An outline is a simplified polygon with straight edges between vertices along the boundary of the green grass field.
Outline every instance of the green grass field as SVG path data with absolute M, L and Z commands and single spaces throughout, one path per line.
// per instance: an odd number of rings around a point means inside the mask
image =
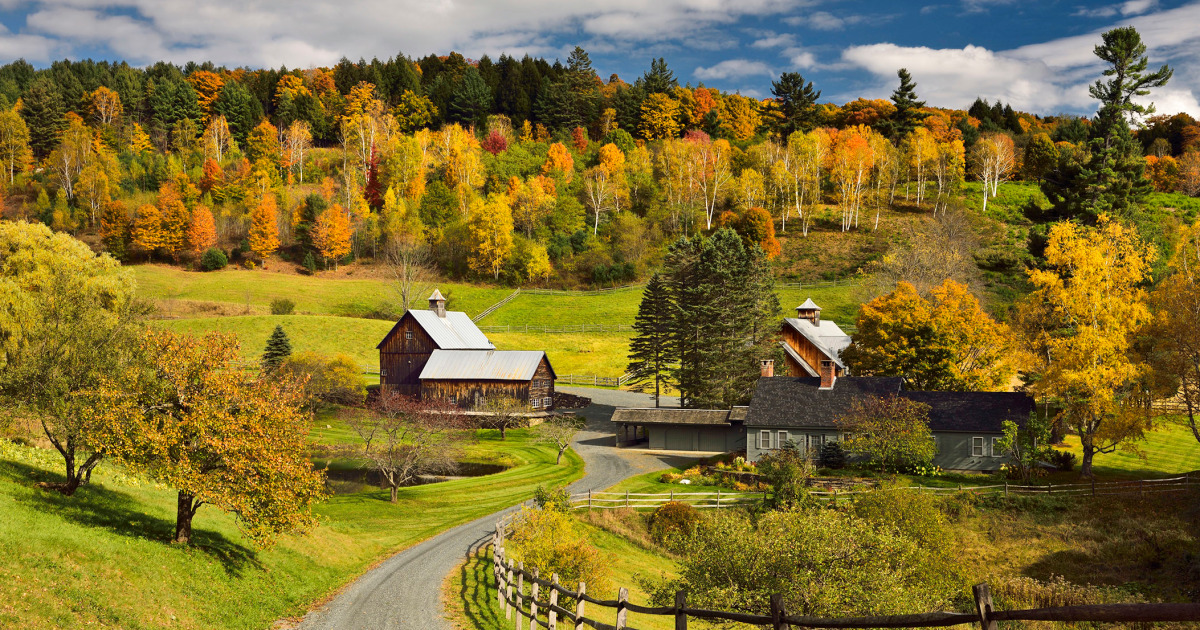
M 60 480 L 61 459 L 51 451 L 2 443 L 0 452 L 0 627 L 38 629 L 86 627 L 155 628 L 267 628 L 278 618 L 297 616 L 337 587 L 347 583 L 383 557 L 454 526 L 527 499 L 538 484 L 564 484 L 582 476 L 583 462 L 572 452 L 559 467 L 550 448 L 535 444 L 526 430 L 516 430 L 503 442 L 494 431 L 481 431 L 477 449 L 520 464 L 499 474 L 402 489 L 398 504 L 388 503 L 386 491 L 376 490 L 336 496 L 316 508 L 321 524 L 305 536 L 284 536 L 270 549 L 253 549 L 238 532 L 232 517 L 209 506 L 197 513 L 195 544 L 185 547 L 168 544 L 174 523 L 175 492 L 125 475 L 114 465 L 102 464 L 89 484 L 71 498 L 37 488 L 36 482 Z
M 1157 420 L 1156 429 L 1146 434 L 1145 439 L 1135 444 L 1136 451 L 1119 451 L 1109 454 L 1099 454 L 1095 456 L 1094 466 L 1098 475 L 1120 478 L 1148 478 L 1168 476 L 1200 470 L 1200 445 L 1183 419 L 1166 417 Z M 1083 457 L 1078 436 L 1068 435 L 1065 441 L 1078 458 Z M 1146 457 L 1141 457 L 1138 452 Z

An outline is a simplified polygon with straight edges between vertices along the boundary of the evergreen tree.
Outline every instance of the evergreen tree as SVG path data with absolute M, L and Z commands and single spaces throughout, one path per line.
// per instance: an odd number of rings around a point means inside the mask
M 261 358 L 262 369 L 267 372 L 273 371 L 288 357 L 292 354 L 292 347 L 288 337 L 281 325 L 277 325 L 268 340 L 263 354 Z
M 41 159 L 48 155 L 57 144 L 59 134 L 65 126 L 63 118 L 64 110 L 61 96 L 57 88 L 50 79 L 44 77 L 35 80 L 23 97 L 20 113 L 29 130 L 30 146 L 35 158 Z
M 449 104 L 449 117 L 451 121 L 460 123 L 465 126 L 476 125 L 482 127 L 486 122 L 487 115 L 492 105 L 492 92 L 474 67 L 467 70 L 462 79 L 452 92 Z
M 889 119 L 880 121 L 879 127 L 881 131 L 895 142 L 905 137 L 922 122 L 928 115 L 918 111 L 925 106 L 925 101 L 918 101 L 915 89 L 916 85 L 907 69 L 901 68 L 898 72 L 900 84 L 890 97 L 897 109 Z
M 678 86 L 678 82 L 663 57 L 651 61 L 651 67 L 637 82 L 647 95 L 657 93 L 670 93 Z
M 805 83 L 802 76 L 795 72 L 783 72 L 778 81 L 772 81 L 772 93 L 775 97 L 780 111 L 781 117 L 776 126 L 776 133 L 785 141 L 795 131 L 809 131 L 815 126 L 817 117 L 816 102 L 821 96 L 821 90 L 814 90 L 812 82 Z
M 669 384 L 670 368 L 674 355 L 671 339 L 674 304 L 669 290 L 659 274 L 655 273 L 648 282 L 633 325 L 635 335 L 631 342 L 628 371 L 633 375 L 632 381 L 641 392 L 650 388 L 648 384 L 652 381 L 656 407 L 658 407 L 663 386 Z
M 586 95 L 595 91 L 597 83 L 597 77 L 591 63 L 589 55 L 583 48 L 576 46 L 568 59 L 566 73 L 566 82 L 573 93 L 581 95 Z
M 245 146 L 249 134 L 262 118 L 263 112 L 261 104 L 246 87 L 235 81 L 230 81 L 225 83 L 213 105 L 213 113 L 225 117 L 231 133 L 240 146 Z
M 1174 72 L 1167 65 L 1147 74 L 1148 60 L 1145 47 L 1135 27 L 1124 27 L 1105 32 L 1102 36 L 1103 43 L 1095 47 L 1094 53 L 1110 66 L 1102 74 L 1110 79 L 1098 79 L 1090 88 L 1088 93 L 1102 104 L 1090 128 L 1087 156 L 1062 155 L 1055 169 L 1046 176 L 1041 188 L 1053 204 L 1053 216 L 1065 219 L 1079 218 L 1092 225 L 1100 216 L 1106 214 L 1130 218 L 1136 205 L 1151 189 L 1151 182 L 1143 177 L 1145 166 L 1141 146 L 1133 136 L 1129 124 L 1130 118 L 1154 113 L 1154 105 L 1144 106 L 1132 101 L 1134 97 L 1148 95 L 1150 88 L 1165 86 Z

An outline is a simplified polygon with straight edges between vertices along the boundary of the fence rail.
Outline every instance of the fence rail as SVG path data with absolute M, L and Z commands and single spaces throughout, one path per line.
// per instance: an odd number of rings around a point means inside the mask
M 514 292 L 510 294 L 496 303 L 490 306 L 472 318 L 472 322 L 478 322 L 493 312 L 514 299 L 521 293 L 521 289 L 517 288 Z
M 896 488 L 895 491 L 913 491 L 941 494 L 964 492 L 1010 496 L 1101 496 L 1134 494 L 1143 495 L 1185 491 L 1200 486 L 1200 471 L 1170 478 L 1062 484 L 1026 485 L 1005 483 L 982 486 L 965 486 L 942 488 L 911 486 Z M 673 491 L 669 493 L 590 492 L 571 495 L 570 509 L 652 509 L 669 502 L 684 502 L 701 509 L 729 507 L 769 502 L 769 492 L 718 492 L 692 491 Z M 828 491 L 811 491 L 807 494 L 816 500 L 834 503 L 853 500 L 854 496 L 877 491 L 877 489 L 835 490 Z
M 585 385 L 621 388 L 634 377 L 629 372 L 619 377 L 606 377 L 595 375 L 577 375 L 569 374 L 556 376 L 555 380 L 557 384 L 580 385 Z
M 988 585 L 984 582 L 973 587 L 975 611 L 970 613 L 944 611 L 914 614 L 862 617 L 830 618 L 788 615 L 781 593 L 769 597 L 769 614 L 711 610 L 688 607 L 686 590 L 676 592 L 673 606 L 644 606 L 630 602 L 628 588 L 620 587 L 615 600 L 601 600 L 588 594 L 585 582 L 579 582 L 573 590 L 561 584 L 556 573 L 547 580 L 542 578 L 537 567 L 527 570 L 523 562 L 515 562 L 506 556 L 505 543 L 508 530 L 514 520 L 511 514 L 498 521 L 492 536 L 492 576 L 498 604 L 503 607 L 506 620 L 512 619 L 514 630 L 545 628 L 555 630 L 565 621 L 566 627 L 581 630 L 586 626 L 599 630 L 634 630 L 629 624 L 629 613 L 674 617 L 676 630 L 686 630 L 690 619 L 713 621 L 731 621 L 770 627 L 779 630 L 792 627 L 825 628 L 897 628 L 944 627 L 978 623 L 982 630 L 998 630 L 998 621 L 1110 622 L 1117 623 L 1182 622 L 1200 620 L 1200 604 L 1134 604 L 1073 606 L 1001 611 L 994 609 Z M 587 616 L 587 605 L 615 610 L 615 624 L 611 625 Z M 566 599 L 571 608 L 560 605 L 560 597 Z
M 595 324 L 560 325 L 555 326 L 536 324 L 499 325 L 479 326 L 480 330 L 486 333 L 499 332 L 531 332 L 551 334 L 578 333 L 632 332 L 635 328 L 630 324 L 612 324 L 601 323 Z

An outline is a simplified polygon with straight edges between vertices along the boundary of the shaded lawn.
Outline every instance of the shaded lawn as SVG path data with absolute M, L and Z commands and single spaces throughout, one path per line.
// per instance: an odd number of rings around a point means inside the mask
M 1162 417 L 1156 420 L 1156 429 L 1147 433 L 1143 440 L 1134 444 L 1136 451 L 1122 450 L 1109 454 L 1097 454 L 1094 459 L 1094 465 L 1097 475 L 1118 478 L 1144 478 L 1165 477 L 1200 470 L 1200 445 L 1182 417 Z M 1068 435 L 1065 439 L 1068 449 L 1076 454 L 1078 464 L 1083 456 L 1078 436 Z

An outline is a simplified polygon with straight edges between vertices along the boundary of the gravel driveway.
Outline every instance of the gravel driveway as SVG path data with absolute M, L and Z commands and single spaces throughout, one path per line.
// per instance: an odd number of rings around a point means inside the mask
M 447 629 L 451 626 L 444 618 L 441 602 L 441 587 L 445 577 L 462 563 L 471 549 L 490 537 L 496 519 L 513 507 L 456 527 L 396 554 L 355 581 L 321 609 L 308 613 L 298 626 L 298 630 L 422 630 Z M 560 391 L 593 398 L 593 404 L 577 412 L 587 419 L 587 428 L 577 434 L 574 449 L 585 460 L 585 476 L 569 488 L 573 493 L 607 488 L 629 477 L 674 465 L 672 458 L 613 449 L 614 434 L 609 421 L 615 406 L 654 406 L 651 396 L 630 392 L 584 388 L 564 387 Z

